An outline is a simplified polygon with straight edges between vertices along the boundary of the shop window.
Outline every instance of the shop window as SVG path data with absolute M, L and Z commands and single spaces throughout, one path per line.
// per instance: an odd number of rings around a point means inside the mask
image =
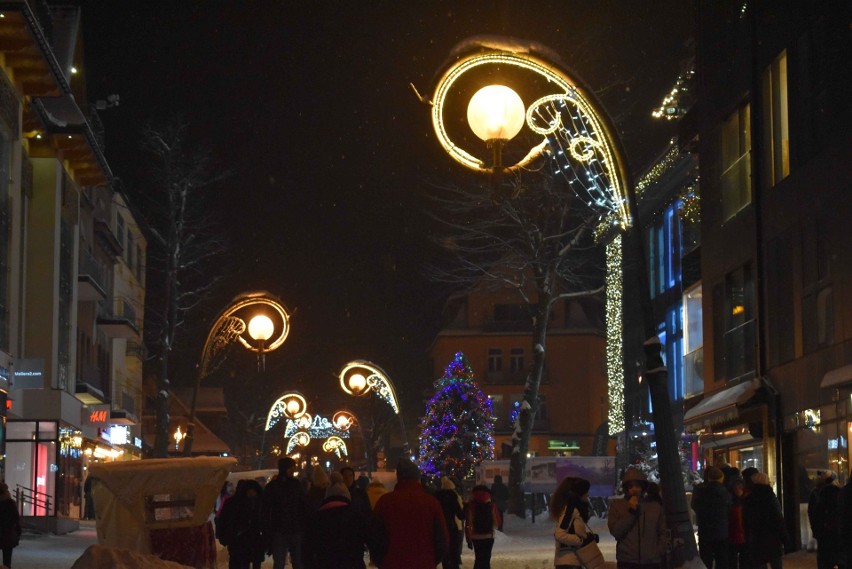
M 684 381 L 684 396 L 687 397 L 703 393 L 704 388 L 703 371 L 703 322 L 702 299 L 702 286 L 698 284 L 684 293 L 683 298 L 683 329 L 684 337 L 683 341 L 684 349 L 683 367 Z
M 725 119 L 722 125 L 721 138 L 721 175 L 720 184 L 723 212 L 723 220 L 727 221 L 751 202 L 751 143 L 750 120 L 750 106 L 747 102 Z
M 713 297 L 714 337 L 716 346 L 714 360 L 717 377 L 733 380 L 754 374 L 754 346 L 755 340 L 754 317 L 754 291 L 750 265 L 745 265 L 726 275 L 723 294 L 721 285 L 714 286 Z
M 762 118 L 763 132 L 763 159 L 762 184 L 767 188 L 772 187 L 790 174 L 787 84 L 787 55 L 785 50 L 763 71 L 761 84 L 763 112 Z

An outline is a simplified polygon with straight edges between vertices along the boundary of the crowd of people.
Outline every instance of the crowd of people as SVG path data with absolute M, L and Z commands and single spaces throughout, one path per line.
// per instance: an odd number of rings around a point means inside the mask
M 283 569 L 288 558 L 293 569 L 365 569 L 368 561 L 382 569 L 459 569 L 464 545 L 474 551 L 474 569 L 489 569 L 496 532 L 501 531 L 508 500 L 508 489 L 498 475 L 492 486 L 476 485 L 463 499 L 460 480 L 442 476 L 439 488 L 432 488 L 423 478 L 416 464 L 405 458 L 396 465 L 397 484 L 390 490 L 378 479 L 370 481 L 347 467 L 330 474 L 317 466 L 307 481 L 296 478 L 296 464 L 290 457 L 279 460 L 279 474 L 264 487 L 255 480 L 240 480 L 232 496 L 224 491 L 216 511 L 216 536 L 228 548 L 230 569 L 259 569 L 267 554 L 272 556 L 275 569 Z M 790 545 L 779 502 L 765 473 L 723 465 L 706 469 L 703 482 L 695 486 L 691 502 L 698 531 L 699 556 L 707 569 L 781 569 L 784 550 Z M 621 484 L 622 495 L 610 502 L 606 525 L 616 541 L 617 569 L 661 569 L 666 566 L 670 545 L 659 487 L 649 482 L 639 469 L 627 468 Z M 838 487 L 836 477 L 821 480 L 809 503 L 809 516 L 818 547 L 818 569 L 845 569 L 844 550 L 852 539 L 852 491 Z M 592 514 L 589 502 L 590 481 L 570 476 L 562 481 L 549 501 L 549 514 L 556 523 L 554 567 L 583 569 L 578 551 L 599 538 L 587 525 Z

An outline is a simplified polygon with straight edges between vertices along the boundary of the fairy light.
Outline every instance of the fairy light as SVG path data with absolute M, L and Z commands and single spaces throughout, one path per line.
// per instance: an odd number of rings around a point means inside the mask
M 609 434 L 614 435 L 625 429 L 623 346 L 623 273 L 622 242 L 621 235 L 617 235 L 606 246 L 606 331 L 607 337 L 606 358 L 607 381 L 609 397 L 609 408 L 608 412 Z

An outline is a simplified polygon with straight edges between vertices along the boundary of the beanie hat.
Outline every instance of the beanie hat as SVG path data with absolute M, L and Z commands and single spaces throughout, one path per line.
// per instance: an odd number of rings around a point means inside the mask
M 705 478 L 707 481 L 718 482 L 722 482 L 724 479 L 724 475 L 722 471 L 718 468 L 714 467 L 708 467 L 705 472 Z
M 455 489 L 455 485 L 448 477 L 444 476 L 445 477 L 441 477 L 441 489 L 447 489 L 451 490 Z
M 647 485 L 647 478 L 644 473 L 640 470 L 636 468 L 628 468 L 625 472 L 622 484 L 622 488 L 626 488 L 627 484 L 631 482 L 639 482 L 644 489 Z
M 326 499 L 332 497 L 343 497 L 348 500 L 352 499 L 350 493 L 347 487 L 342 483 L 333 483 L 326 489 L 325 496 Z
M 283 474 L 288 470 L 296 465 L 296 461 L 289 457 L 282 457 L 278 462 L 278 466 L 279 474 Z
M 412 461 L 407 458 L 401 458 L 397 464 L 396 470 L 397 480 L 419 480 L 421 475 L 419 469 Z
M 584 495 L 589 492 L 591 486 L 589 481 L 585 479 L 581 478 L 577 478 L 570 486 L 570 490 L 578 496 L 582 497 Z

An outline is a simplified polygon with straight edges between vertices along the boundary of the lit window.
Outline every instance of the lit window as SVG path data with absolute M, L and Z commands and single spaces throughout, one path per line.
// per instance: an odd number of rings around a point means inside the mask
M 762 78 L 763 131 L 762 135 L 763 143 L 763 160 L 762 183 L 764 187 L 771 187 L 789 175 L 789 145 L 787 75 L 787 57 L 785 49 L 763 73 Z
M 728 117 L 722 125 L 721 140 L 721 168 L 722 172 L 720 183 L 723 211 L 723 219 L 728 220 L 751 202 L 751 166 L 750 162 L 751 144 L 750 121 L 750 104 L 744 104 Z

